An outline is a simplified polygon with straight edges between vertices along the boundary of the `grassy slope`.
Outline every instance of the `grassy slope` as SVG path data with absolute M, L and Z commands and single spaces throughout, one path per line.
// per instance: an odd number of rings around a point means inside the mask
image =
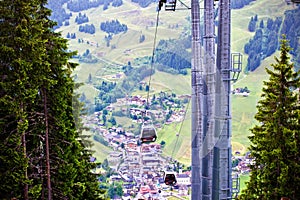
M 268 79 L 268 76 L 265 71 L 265 67 L 269 67 L 274 61 L 274 56 L 279 54 L 277 53 L 265 59 L 257 70 L 248 74 L 241 74 L 240 79 L 232 85 L 233 88 L 246 86 L 251 90 L 251 94 L 247 98 L 239 96 L 232 96 L 232 143 L 233 151 L 245 152 L 249 144 L 248 136 L 251 134 L 249 130 L 255 123 L 254 116 L 256 112 L 256 104 L 260 97 L 263 81 Z M 241 10 L 232 10 L 232 23 L 231 44 L 232 52 L 239 52 L 243 53 L 243 46 L 253 35 L 253 33 L 248 32 L 247 29 L 249 19 L 257 13 L 259 20 L 264 19 L 265 23 L 267 17 L 275 18 L 277 16 L 283 16 L 284 10 L 289 8 L 284 1 L 278 0 L 274 1 L 262 0 L 258 0 Z M 183 124 L 183 128 L 177 144 L 175 150 L 174 149 L 176 138 L 177 137 L 170 137 L 174 132 L 174 128 L 167 127 L 166 129 L 161 131 L 161 139 L 167 142 L 165 153 L 169 155 L 174 151 L 174 157 L 178 159 L 185 164 L 190 162 L 190 129 L 191 120 L 189 119 Z M 169 78 L 163 74 L 162 79 L 157 79 L 163 83 L 169 83 Z M 247 58 L 246 54 L 244 54 L 243 62 L 246 67 Z M 176 82 L 175 88 L 178 88 L 178 84 L 182 85 L 182 79 Z M 190 77 L 185 81 L 188 85 L 190 82 Z M 188 92 L 190 88 L 180 88 Z M 160 73 L 154 76 L 153 81 L 156 77 L 160 77 Z M 177 76 L 174 80 L 178 80 Z
M 233 96 L 232 99 L 232 138 L 233 150 L 238 150 L 244 152 L 249 145 L 249 141 L 247 137 L 250 133 L 249 129 L 255 124 L 254 116 L 256 112 L 256 104 L 260 97 L 263 81 L 269 78 L 268 77 L 264 69 L 265 67 L 269 67 L 271 63 L 274 63 L 274 55 L 279 54 L 277 53 L 265 59 L 257 70 L 248 74 L 249 75 L 243 74 L 237 82 L 232 85 L 233 88 L 247 86 L 251 92 L 249 97 Z M 263 19 L 266 25 L 266 18 L 274 18 L 277 16 L 283 16 L 286 9 L 289 9 L 293 7 L 286 5 L 285 1 L 279 0 L 267 1 L 269 0 L 258 0 L 240 10 L 232 10 L 232 52 L 243 52 L 243 46 L 254 34 L 247 31 L 248 23 L 251 17 L 257 14 L 259 21 Z M 247 63 L 247 55 L 244 53 L 243 66 L 245 67 Z
M 104 12 L 102 7 L 90 9 L 80 13 L 86 13 L 90 20 L 88 24 L 94 23 L 97 32 L 93 35 L 78 32 L 79 25 L 74 23 L 76 17 L 79 13 L 74 13 L 70 20 L 70 26 L 60 28 L 59 30 L 62 34 L 62 36 L 66 36 L 68 32 L 72 33 L 76 33 L 77 39 L 69 41 L 70 49 L 82 54 L 88 49 L 100 60 L 95 64 L 81 63 L 76 69 L 74 73 L 77 74 L 77 81 L 85 84 L 90 73 L 94 80 L 98 77 L 102 77 L 108 74 L 113 74 L 120 71 L 120 67 L 113 64 L 124 64 L 138 57 L 147 56 L 151 55 L 153 46 L 156 19 L 157 15 L 154 4 L 147 8 L 141 8 L 129 0 L 125 0 L 123 5 L 117 8 L 111 7 Z M 160 12 L 158 31 L 157 34 L 157 42 L 161 39 L 178 38 L 187 22 L 185 17 L 190 14 L 188 10 L 176 13 L 172 12 Z M 172 86 L 174 76 L 164 73 L 157 73 L 153 78 L 152 86 L 158 91 L 174 90 L 175 93 L 180 94 L 187 92 L 181 92 L 187 90 L 189 81 L 186 81 L 185 77 L 177 76 L 181 81 L 175 89 Z M 114 36 L 110 44 L 117 46 L 116 50 L 106 46 L 104 39 L 106 33 L 99 31 L 100 22 L 108 21 L 116 19 L 127 25 L 129 29 L 126 34 L 122 33 Z M 93 101 L 99 92 L 90 84 L 86 84 L 77 91 L 80 93 L 84 92 L 87 98 Z M 95 152 L 95 156 L 101 160 L 108 154 L 109 150 L 96 141 L 93 149 Z M 91 42 L 98 43 L 99 47 L 94 46 L 87 44 L 78 44 L 78 38 Z M 138 40 L 141 34 L 145 35 L 145 41 L 141 44 Z M 128 127 L 128 120 L 120 118 L 116 120 L 121 123 L 124 122 Z M 170 31 L 169 27 L 176 25 L 180 25 Z M 130 50 L 129 54 L 124 54 L 124 50 Z M 166 79 L 163 77 L 169 77 Z
M 191 141 L 191 118 L 187 117 L 185 121 L 183 123 L 179 123 L 167 125 L 164 126 L 162 130 L 159 131 L 158 138 L 158 142 L 163 141 L 167 142 L 164 148 L 164 155 L 173 156 L 172 158 L 177 159 L 183 163 L 188 166 L 190 165 L 191 153 L 191 147 L 190 149 Z M 190 106 L 188 109 L 187 116 L 191 115 L 190 114 Z M 180 129 L 180 128 L 182 124 L 182 128 L 180 132 Z M 179 133 L 178 137 L 175 135 Z
M 153 44 L 156 18 L 155 5 L 143 9 L 127 0 L 125 0 L 123 6 L 116 8 L 111 7 L 107 10 L 103 12 L 102 7 L 90 9 L 82 12 L 87 14 L 90 20 L 89 24 L 93 23 L 96 27 L 97 32 L 93 35 L 78 32 L 79 25 L 73 24 L 77 13 L 74 13 L 70 21 L 73 26 L 63 27 L 59 29 L 64 37 L 69 31 L 71 33 L 76 32 L 77 38 L 81 38 L 88 41 L 98 43 L 99 47 L 93 46 L 86 44 L 78 44 L 77 39 L 70 41 L 70 49 L 78 51 L 81 54 L 88 49 L 100 60 L 97 64 L 91 64 L 81 63 L 75 72 L 78 76 L 78 81 L 83 82 L 87 80 L 89 73 L 95 78 L 108 74 L 115 73 L 119 70 L 119 66 L 111 65 L 112 63 L 124 64 L 138 57 L 146 55 L 151 55 Z M 234 150 L 238 150 L 245 151 L 249 143 L 247 137 L 250 133 L 248 130 L 254 123 L 253 117 L 256 111 L 255 107 L 256 103 L 259 99 L 262 83 L 267 77 L 262 67 L 248 75 L 241 75 L 241 79 L 232 86 L 235 87 L 247 87 L 251 90 L 251 94 L 248 98 L 238 97 L 232 97 L 232 142 Z M 232 10 L 232 21 L 231 46 L 232 52 L 243 52 L 243 46 L 254 34 L 249 32 L 247 30 L 249 19 L 257 13 L 259 20 L 267 17 L 282 16 L 285 9 L 283 8 L 288 8 L 283 0 L 258 0 L 250 5 L 240 10 Z M 166 125 L 164 129 L 159 130 L 159 141 L 164 140 L 167 144 L 165 150 L 167 154 L 171 155 L 173 151 L 176 158 L 187 164 L 190 162 L 190 128 L 191 120 L 189 116 L 184 124 L 176 147 L 174 148 L 176 139 L 174 128 Z M 157 36 L 157 42 L 161 39 L 177 38 L 182 31 L 184 26 L 188 26 L 185 18 L 190 15 L 190 11 L 186 10 L 185 11 L 167 12 L 161 11 Z M 171 75 L 161 72 L 157 72 L 152 78 L 151 84 L 155 91 L 162 91 L 171 90 L 178 94 L 183 94 L 190 93 L 190 76 Z M 99 30 L 99 25 L 102 21 L 117 19 L 122 23 L 125 23 L 129 28 L 126 34 L 117 34 L 111 42 L 111 45 L 116 45 L 116 50 L 106 46 L 104 39 L 105 33 Z M 85 85 L 80 90 L 92 101 L 98 92 L 90 85 Z M 106 150 L 102 151 L 104 147 L 96 143 L 95 148 L 100 157 L 104 157 Z M 269 66 L 269 63 L 274 61 L 272 56 L 263 62 L 262 66 Z M 139 43 L 138 39 L 141 34 L 145 35 L 146 39 L 143 43 Z M 168 27 L 179 23 L 179 28 L 170 30 Z M 123 51 L 130 49 L 131 53 L 125 55 Z M 244 66 L 246 66 L 247 56 L 243 57 Z M 176 129 L 179 130 L 179 124 Z M 184 2 L 188 5 L 191 3 Z
M 241 175 L 240 178 L 240 191 L 241 191 L 246 188 L 246 181 L 247 183 L 250 179 L 249 175 Z
M 103 161 L 107 156 L 111 151 L 112 153 L 112 149 L 108 147 L 103 145 L 100 143 L 95 141 L 93 144 L 93 146 L 91 148 L 92 151 L 94 151 L 93 156 L 96 157 L 98 162 L 103 162 Z M 90 135 L 90 140 L 93 141 L 94 141 L 93 138 L 93 133 L 90 131 L 84 131 L 84 135 Z
M 166 91 L 168 90 L 172 90 L 174 93 L 178 95 L 183 94 L 190 94 L 191 92 L 191 86 L 190 88 L 191 79 L 190 72 L 187 76 L 179 75 L 173 75 L 163 72 L 161 72 L 157 71 L 153 77 L 151 81 L 152 87 L 159 89 L 160 87 Z M 176 83 L 173 82 L 177 81 L 176 82 Z

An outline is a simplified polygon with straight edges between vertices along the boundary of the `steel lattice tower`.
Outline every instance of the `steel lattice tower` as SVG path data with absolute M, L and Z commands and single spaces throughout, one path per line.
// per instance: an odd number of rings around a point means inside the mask
M 230 48 L 230 0 L 219 0 L 219 11 L 217 56 L 215 55 L 214 4 L 214 0 L 204 0 L 204 19 L 203 48 L 201 42 L 200 17 L 200 8 L 198 0 L 192 0 L 191 5 L 192 27 L 192 51 L 193 55 L 192 62 L 192 200 L 217 199 L 230 199 L 231 197 L 231 136 L 231 120 L 230 83 L 231 79 Z

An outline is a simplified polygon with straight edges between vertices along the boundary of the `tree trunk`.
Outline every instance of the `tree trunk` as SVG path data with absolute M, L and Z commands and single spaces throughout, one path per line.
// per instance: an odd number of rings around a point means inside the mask
M 48 200 L 51 200 L 52 198 L 51 178 L 50 171 L 50 167 L 49 144 L 49 134 L 48 117 L 47 99 L 47 95 L 46 90 L 44 87 L 43 89 L 44 102 L 44 106 L 45 124 L 45 139 L 46 157 L 46 170 L 47 184 L 48 196 Z
M 26 150 L 26 137 L 24 132 L 22 135 L 22 141 L 23 151 L 25 159 L 26 159 L 27 155 Z M 24 200 L 28 200 L 28 185 L 29 184 L 25 183 L 24 188 Z M 28 179 L 27 165 L 24 170 L 25 180 L 26 182 Z

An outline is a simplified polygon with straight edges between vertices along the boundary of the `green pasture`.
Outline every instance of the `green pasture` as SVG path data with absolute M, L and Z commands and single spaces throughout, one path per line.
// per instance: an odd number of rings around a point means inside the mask
M 243 53 L 243 62 L 246 67 L 248 56 L 244 52 L 244 45 L 248 42 L 250 38 L 254 36 L 254 32 L 248 32 L 248 26 L 250 19 L 256 15 L 258 16 L 258 24 L 263 19 L 265 26 L 267 22 L 267 18 L 275 19 L 277 17 L 284 16 L 284 12 L 289 9 L 294 9 L 293 5 L 287 5 L 285 1 L 279 0 L 257 0 L 250 3 L 250 5 L 243 7 L 245 8 L 235 10 L 235 9 L 231 11 L 231 52 L 238 52 Z
M 84 131 L 84 135 L 90 135 L 89 140 L 93 142 L 93 144 L 91 148 L 90 149 L 94 152 L 93 154 L 94 158 L 95 156 L 98 162 L 103 162 L 104 160 L 110 152 L 114 151 L 110 148 L 101 144 L 102 143 L 97 142 L 93 139 L 94 133 L 93 133 L 90 131 Z
M 88 49 L 98 60 L 96 64 L 80 63 L 74 73 L 77 74 L 77 81 L 85 83 L 91 73 L 94 82 L 107 78 L 111 75 L 120 72 L 120 65 L 128 64 L 126 63 L 142 56 L 151 56 L 153 48 L 157 13 L 155 10 L 156 5 L 153 4 L 147 8 L 142 8 L 128 0 L 123 0 L 124 5 L 120 7 L 114 8 L 110 6 L 108 10 L 103 11 L 102 6 L 81 12 L 86 13 L 90 20 L 89 24 L 93 23 L 96 28 L 96 33 L 92 35 L 78 32 L 79 25 L 74 23 L 75 18 L 79 13 L 73 13 L 70 22 L 70 26 L 60 28 L 59 30 L 65 37 L 69 31 L 71 33 L 76 33 L 77 38 L 69 41 L 69 45 L 70 49 L 82 54 Z M 263 67 L 268 67 L 270 63 L 274 63 L 273 55 L 263 61 L 260 67 L 255 71 L 246 74 L 242 73 L 238 81 L 232 84 L 232 88 L 247 86 L 251 92 L 248 97 L 236 96 L 232 96 L 232 141 L 233 151 L 240 151 L 244 153 L 249 145 L 248 137 L 250 133 L 249 129 L 255 124 L 254 116 L 256 112 L 256 104 L 260 98 L 263 80 L 268 78 Z M 275 18 L 277 16 L 283 16 L 284 11 L 288 9 L 293 9 L 292 5 L 286 5 L 285 1 L 281 0 L 257 0 L 242 9 L 231 11 L 231 52 L 243 52 L 243 65 L 245 68 L 247 61 L 247 57 L 244 53 L 243 47 L 253 35 L 247 29 L 250 18 L 257 14 L 259 22 L 262 18 L 266 24 L 267 17 Z M 191 27 L 186 18 L 190 16 L 190 10 L 182 10 L 174 12 L 166 12 L 162 10 L 159 16 L 159 22 L 157 33 L 156 44 L 162 39 L 178 38 L 183 31 Z M 151 78 L 151 94 L 155 94 L 161 91 L 171 91 L 177 94 L 191 94 L 191 81 L 190 70 L 188 76 L 174 75 L 157 71 Z M 174 151 L 174 157 L 184 163 L 190 163 L 191 149 L 190 150 L 191 136 L 191 124 L 190 113 L 188 113 Z M 115 35 L 110 43 L 110 47 L 107 47 L 103 37 L 107 34 L 99 30 L 100 23 L 109 20 L 114 20 L 116 19 L 127 25 L 129 29 L 126 33 L 122 33 Z M 165 154 L 171 156 L 177 139 L 176 133 L 179 128 L 179 123 L 177 126 L 171 125 L 164 125 L 162 129 L 158 130 L 159 135 L 158 142 L 164 140 L 166 144 L 164 151 Z M 92 101 L 98 93 L 92 84 L 86 84 L 79 89 L 79 92 L 84 92 L 88 99 Z M 93 146 L 97 154 L 101 154 L 102 150 L 106 148 L 97 143 Z M 97 44 L 98 42 L 98 46 L 84 43 L 78 43 L 78 38 Z M 127 119 L 117 118 L 118 123 L 131 124 Z M 145 35 L 145 41 L 139 44 L 139 38 L 141 34 Z M 147 93 L 136 90 L 135 94 L 145 95 Z M 183 2 L 189 6 L 191 2 Z M 149 77 L 144 80 L 148 83 Z
M 103 6 L 80 12 L 85 13 L 89 18 L 88 24 L 94 24 L 96 28 L 96 33 L 94 34 L 82 33 L 78 31 L 79 25 L 75 24 L 75 19 L 78 13 L 71 13 L 73 14 L 70 20 L 70 26 L 64 26 L 59 29 L 63 36 L 66 36 L 68 32 L 71 33 L 76 33 L 77 38 L 69 41 L 70 49 L 78 51 L 80 55 L 88 48 L 96 57 L 101 58 L 122 64 L 132 61 L 135 58 L 150 55 L 153 48 L 157 15 L 156 8 L 157 4 L 152 4 L 147 8 L 142 8 L 128 0 L 125 0 L 123 5 L 117 8 L 110 6 L 108 10 L 103 11 Z M 173 12 L 160 12 L 159 21 L 157 32 L 157 42 L 162 39 L 178 38 L 182 32 L 187 23 L 186 16 L 190 15 L 189 9 L 175 13 Z M 107 33 L 100 31 L 100 23 L 107 21 L 116 20 L 117 18 L 120 23 L 125 23 L 128 27 L 128 32 L 114 35 L 109 47 L 107 47 L 104 38 Z M 78 38 L 91 42 L 89 44 L 78 44 Z M 145 40 L 143 43 L 139 43 L 139 38 L 141 34 L 145 35 Z M 98 46 L 90 44 L 93 43 L 98 44 Z M 115 49 L 110 47 L 115 46 Z M 127 53 L 124 52 L 128 49 Z
M 188 166 L 190 165 L 191 153 L 191 148 L 190 150 L 191 142 L 191 129 L 190 106 L 188 109 L 185 121 L 178 123 L 173 123 L 168 125 L 164 125 L 162 129 L 158 131 L 158 138 L 157 142 L 160 143 L 161 141 L 165 141 L 166 142 L 165 146 L 163 150 L 163 154 L 167 156 L 174 156 L 171 158 L 178 160 L 182 163 Z
M 152 85 L 155 90 L 159 91 L 160 87 L 164 88 L 166 90 L 170 90 L 177 95 L 186 94 L 191 94 L 191 77 L 190 70 L 188 70 L 188 75 L 183 75 L 177 74 L 179 75 L 174 75 L 156 70 L 156 72 L 152 77 L 151 81 Z M 156 88 L 157 86 L 157 90 Z
M 250 178 L 249 174 L 244 174 L 246 175 L 241 175 L 239 176 L 240 180 L 240 191 L 243 191 L 241 190 L 246 189 L 246 181 L 247 183 L 250 179 Z
M 246 75 L 232 85 L 232 88 L 237 88 L 241 87 L 242 88 L 247 87 L 250 91 L 250 96 L 246 97 L 236 95 L 232 95 L 232 141 L 237 145 L 242 145 L 243 150 L 249 146 L 249 142 L 248 137 L 251 133 L 249 129 L 253 127 L 257 123 L 254 117 L 257 111 L 256 107 L 257 103 L 260 99 L 262 89 L 263 85 L 263 81 L 268 80 L 268 75 L 265 70 L 266 67 L 270 67 L 271 63 L 275 63 L 274 56 L 278 56 L 278 52 L 273 55 L 265 59 L 257 70 Z M 234 149 L 233 145 L 233 151 L 240 149 Z

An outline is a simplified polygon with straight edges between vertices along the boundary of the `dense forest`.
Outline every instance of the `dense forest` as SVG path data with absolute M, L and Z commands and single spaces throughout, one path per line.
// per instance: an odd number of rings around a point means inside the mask
M 268 18 L 266 21 L 260 20 L 259 22 L 259 16 L 256 15 L 251 18 L 248 25 L 248 30 L 251 32 L 255 32 L 255 34 L 244 47 L 244 52 L 249 55 L 246 70 L 250 71 L 254 71 L 260 64 L 263 59 L 273 54 L 279 47 L 279 38 L 282 34 L 286 35 L 291 47 L 292 48 L 290 52 L 292 56 L 292 61 L 295 62 L 295 67 L 300 65 L 300 53 L 299 42 L 300 42 L 298 33 L 300 32 L 300 21 L 298 20 L 300 17 L 300 6 L 293 10 L 289 10 L 285 12 L 285 18 L 278 17 L 275 19 Z M 297 67 L 294 69 L 299 70 L 299 67 Z
M 116 19 L 117 20 L 108 21 L 100 23 L 100 30 L 105 31 L 103 32 L 117 34 L 122 32 L 126 32 L 128 29 L 127 25 L 123 24 L 122 24 Z
M 81 24 L 84 23 L 89 22 L 89 18 L 85 15 L 87 14 L 81 14 L 83 13 L 79 12 L 75 19 L 75 21 L 77 24 Z
M 300 31 L 300 6 L 298 6 L 297 9 L 293 10 L 289 10 L 285 12 L 285 17 L 282 26 L 281 33 L 286 35 L 291 47 L 292 48 L 290 52 L 293 56 L 293 57 L 292 61 L 296 64 L 294 65 L 299 67 L 296 69 L 299 70 L 300 68 L 300 33 L 299 35 Z
M 63 26 L 63 22 L 71 18 L 69 17 L 73 15 L 71 13 L 67 13 L 65 9 L 63 8 L 63 4 L 69 1 L 70 0 L 49 0 L 47 6 L 52 12 L 50 18 L 52 20 L 58 23 L 57 24 L 54 28 L 59 28 L 57 27 Z
M 155 51 L 155 55 L 154 60 L 155 66 L 158 70 L 176 74 L 181 74 L 186 75 L 187 73 L 187 69 L 192 67 L 191 66 L 191 56 L 187 49 L 191 48 L 191 41 L 189 37 L 185 37 L 187 38 L 177 39 L 163 40 L 159 41 L 159 42 Z
M 77 12 L 89 9 L 89 8 L 93 8 L 98 7 L 102 5 L 106 6 L 107 8 L 111 1 L 109 0 L 95 0 L 91 1 L 83 0 L 77 0 L 75 1 L 67 1 L 67 7 L 70 11 Z
M 152 3 L 156 2 L 156 0 L 132 0 L 132 2 L 137 3 L 143 8 L 147 7 L 148 6 Z
M 103 192 L 99 188 L 99 184 L 96 174 L 91 173 L 97 164 L 90 161 L 92 153 L 88 148 L 90 144 L 82 133 L 83 128 L 80 119 L 82 105 L 77 99 L 77 95 L 73 93 L 78 86 L 73 80 L 72 73 L 77 65 L 68 60 L 76 53 L 68 51 L 67 40 L 62 38 L 60 34 L 53 31 L 55 23 L 49 20 L 50 10 L 45 7 L 46 1 L 42 0 L 33 1 L 8 0 L 0 2 L 0 16 L 1 20 L 0 27 L 0 75 L 1 79 L 0 90 L 0 171 L 0 199 L 6 200 L 17 199 L 104 199 Z M 19 11 L 16 16 L 15 10 Z
M 249 71 L 254 71 L 260 64 L 263 59 L 273 54 L 278 48 L 279 43 L 278 41 L 279 37 L 279 33 L 280 27 L 282 23 L 282 18 L 278 17 L 274 20 L 269 18 L 268 19 L 265 26 L 263 21 L 262 19 L 259 23 L 257 15 L 253 17 L 252 17 L 250 21 L 248 26 L 248 30 L 254 32 L 255 30 L 255 34 L 253 38 L 249 40 L 249 42 L 245 44 L 244 48 L 244 52 L 249 55 L 248 57 L 247 68 L 245 68 Z
M 113 92 L 112 92 L 115 87 L 116 87 L 116 83 L 114 82 L 101 81 L 103 82 L 101 84 L 96 86 L 96 87 L 99 91 L 99 95 L 98 96 L 95 100 L 95 104 L 96 106 L 95 111 L 99 111 L 105 108 L 112 103 L 116 102 L 116 98 Z
M 242 8 L 247 5 L 254 1 L 257 1 L 255 0 L 232 0 L 231 3 L 231 8 L 234 9 L 238 9 Z
M 79 28 L 79 32 L 89 33 L 90 34 L 94 34 L 96 31 L 96 29 L 94 25 L 92 24 L 86 24 L 84 25 L 80 25 Z
M 50 19 L 58 23 L 57 24 L 54 28 L 55 29 L 56 29 L 64 25 L 69 25 L 69 22 L 66 21 L 72 16 L 72 13 L 67 13 L 63 5 L 66 4 L 68 9 L 73 12 L 78 12 L 86 10 L 92 8 L 103 6 L 103 10 L 109 9 L 108 8 L 110 4 L 114 7 L 118 7 L 122 5 L 124 1 L 120 0 L 113 0 L 112 2 L 109 0 L 97 0 L 93 1 L 81 0 L 74 1 L 66 0 L 49 0 L 47 5 L 47 9 L 48 8 L 52 10 L 52 15 L 51 13 Z M 86 22 L 88 22 L 88 18 L 83 16 L 78 16 L 78 18 L 75 22 L 79 24 Z
M 63 4 L 67 3 L 66 4 L 68 9 L 73 12 L 78 12 L 86 10 L 92 8 L 103 6 L 103 10 L 107 10 L 108 9 L 110 5 L 114 7 L 118 7 L 123 5 L 123 1 L 121 0 L 92 0 L 94 1 L 80 0 L 73 1 L 67 0 L 49 0 L 48 3 L 47 7 L 51 9 L 53 12 L 51 16 L 51 20 L 53 20 L 57 22 L 57 26 L 54 27 L 57 28 L 64 25 L 64 21 L 68 20 L 70 18 L 71 14 L 72 13 L 66 13 L 66 11 L 63 7 Z M 256 1 L 254 0 L 232 0 L 231 5 L 232 9 L 239 9 L 247 5 L 253 1 Z M 132 0 L 132 2 L 136 3 L 142 7 L 143 8 L 147 7 L 152 3 L 158 2 L 155 0 Z

